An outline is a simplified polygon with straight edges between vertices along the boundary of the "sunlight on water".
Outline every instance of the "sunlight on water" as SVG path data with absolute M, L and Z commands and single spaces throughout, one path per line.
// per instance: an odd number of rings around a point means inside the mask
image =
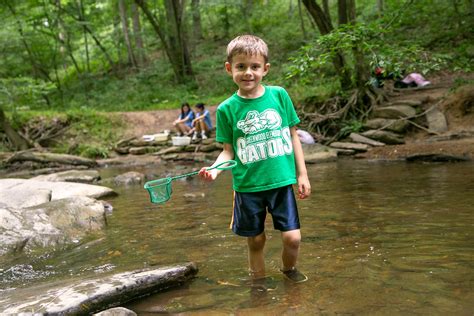
M 279 271 L 281 246 L 280 234 L 272 229 L 271 219 L 267 221 L 268 240 L 266 250 L 267 273 L 277 286 L 274 291 L 254 293 L 247 285 L 246 241 L 228 230 L 232 204 L 231 177 L 228 171 L 213 184 L 205 184 L 194 178 L 172 182 L 173 192 L 171 200 L 160 206 L 150 204 L 147 192 L 140 186 L 116 188 L 120 195 L 110 200 L 115 209 L 108 219 L 108 227 L 102 234 L 72 250 L 35 259 L 18 257 L 2 263 L 2 272 L 15 265 L 30 264 L 36 272 L 19 282 L 2 274 L 2 287 L 20 286 L 74 276 L 88 277 L 151 266 L 195 261 L 200 269 L 197 278 L 182 288 L 154 295 L 127 305 L 141 315 L 160 313 L 186 313 L 192 315 L 216 315 L 233 313 L 241 315 L 319 314 L 445 314 L 470 315 L 474 309 L 474 187 L 473 164 L 427 164 L 381 163 L 348 160 L 335 163 L 308 166 L 313 189 L 311 199 L 299 201 L 303 237 L 299 266 L 309 277 L 309 281 L 296 286 L 283 281 Z M 167 170 L 136 170 L 159 177 L 166 176 Z M 104 177 L 125 172 L 121 170 L 102 170 Z M 190 172 L 191 167 L 186 167 L 176 173 Z

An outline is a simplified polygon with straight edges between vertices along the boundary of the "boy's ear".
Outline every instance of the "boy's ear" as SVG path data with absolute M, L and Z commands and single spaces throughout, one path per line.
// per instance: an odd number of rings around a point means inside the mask
M 232 75 L 232 66 L 229 62 L 225 62 L 225 66 L 226 72 L 230 75 Z
M 270 63 L 266 63 L 264 66 L 264 71 L 263 76 L 265 76 L 268 72 L 270 68 Z

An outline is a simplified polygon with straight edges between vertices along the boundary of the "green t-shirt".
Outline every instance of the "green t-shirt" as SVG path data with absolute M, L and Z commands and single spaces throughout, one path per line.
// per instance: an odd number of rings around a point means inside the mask
M 234 190 L 240 192 L 257 192 L 285 186 L 296 183 L 296 170 L 290 127 L 300 123 L 292 102 L 286 91 L 282 87 L 266 86 L 263 96 L 253 99 L 245 99 L 235 94 L 220 104 L 217 110 L 216 141 L 233 145 L 237 166 L 232 169 Z

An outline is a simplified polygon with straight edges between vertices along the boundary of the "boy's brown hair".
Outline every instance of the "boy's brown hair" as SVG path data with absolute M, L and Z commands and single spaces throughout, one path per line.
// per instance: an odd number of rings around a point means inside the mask
M 264 59 L 266 64 L 268 61 L 268 47 L 266 43 L 260 38 L 256 36 L 252 35 L 240 35 L 235 38 L 228 44 L 227 49 L 227 62 L 232 63 L 233 56 L 241 54 L 248 55 L 261 55 Z

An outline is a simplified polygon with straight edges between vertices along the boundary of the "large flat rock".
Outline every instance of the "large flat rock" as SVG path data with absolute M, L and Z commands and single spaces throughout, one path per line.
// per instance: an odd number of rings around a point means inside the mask
M 198 271 L 197 267 L 193 262 L 180 265 L 161 268 L 120 273 L 95 279 L 70 281 L 63 281 L 61 285 L 57 284 L 47 284 L 40 286 L 2 291 L 0 302 L 0 312 L 6 314 L 17 314 L 21 313 L 65 315 L 76 314 L 89 314 L 124 304 L 134 299 L 172 287 L 180 285 L 194 277 Z
M 35 177 L 29 180 L 43 181 L 58 182 L 62 181 L 67 182 L 92 183 L 99 180 L 100 178 L 99 172 L 96 170 L 68 170 L 60 172 L 44 175 L 40 175 Z
M 28 251 L 36 248 L 61 246 L 80 240 L 90 232 L 102 229 L 106 225 L 105 216 L 104 204 L 92 198 L 84 197 L 79 197 L 68 198 L 45 203 L 27 208 L 18 208 L 4 207 L 0 206 L 0 255 L 12 252 Z
M 50 201 L 62 199 L 77 196 L 84 196 L 98 199 L 107 196 L 116 194 L 113 190 L 107 187 L 89 184 L 65 182 L 54 182 L 12 178 L 10 179 L 0 179 L 0 202 L 6 206 L 18 208 L 28 207 L 44 203 Z

